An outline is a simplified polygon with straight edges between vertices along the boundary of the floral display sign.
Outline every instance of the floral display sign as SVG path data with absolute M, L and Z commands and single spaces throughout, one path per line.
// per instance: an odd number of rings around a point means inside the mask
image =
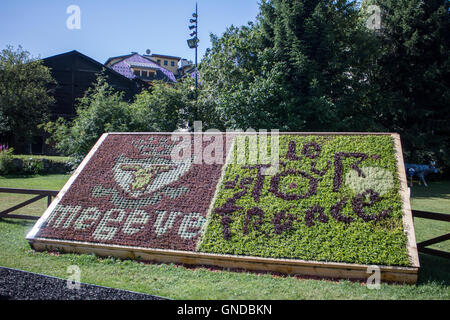
M 90 252 L 156 261 L 220 266 L 288 272 L 302 272 L 313 275 L 334 275 L 348 277 L 362 277 L 364 266 L 381 265 L 388 279 L 416 282 L 419 266 L 399 136 L 394 134 L 310 134 L 282 133 L 277 140 L 277 165 L 250 161 L 250 144 L 240 148 L 237 144 L 241 135 L 216 134 L 214 139 L 197 139 L 193 133 L 176 140 L 171 134 L 105 134 L 91 151 L 55 200 L 26 237 L 36 250 L 61 250 L 79 252 Z M 206 151 L 215 155 L 217 161 L 197 161 Z M 241 141 L 256 141 L 257 149 L 261 151 L 261 137 Z M 274 154 L 271 143 L 262 145 Z M 183 157 L 173 158 L 175 150 L 182 153 Z
M 218 181 L 220 177 L 222 165 L 218 164 L 205 165 L 193 163 L 192 159 L 195 154 L 192 146 L 192 156 L 173 161 L 171 154 L 178 142 L 172 140 L 170 135 L 134 134 L 113 134 L 107 136 L 59 202 L 41 224 L 35 237 L 75 241 L 180 250 L 194 250 Z
M 369 264 L 409 266 L 410 261 L 407 249 L 407 236 L 404 231 L 402 203 L 393 138 L 388 135 L 330 136 L 298 135 L 280 135 L 280 165 L 277 173 L 271 177 L 262 175 L 263 165 L 228 164 L 220 190 L 209 219 L 208 226 L 198 248 L 201 252 L 239 255 Z

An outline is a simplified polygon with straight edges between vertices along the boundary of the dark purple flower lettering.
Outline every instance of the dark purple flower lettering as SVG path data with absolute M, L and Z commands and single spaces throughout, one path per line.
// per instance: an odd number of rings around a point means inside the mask
M 272 220 L 272 222 L 274 226 L 274 233 L 277 234 L 281 234 L 286 231 L 292 229 L 292 224 L 295 219 L 293 215 L 291 214 L 286 215 L 286 211 L 282 211 L 277 214 L 276 214 Z
M 302 153 L 303 154 L 307 157 L 311 159 L 315 159 L 319 157 L 321 152 L 321 147 L 315 142 L 309 142 L 311 143 L 307 143 L 303 146 Z M 310 150 L 313 149 L 314 149 L 314 151 Z
M 306 226 L 310 227 L 314 225 L 316 219 L 323 223 L 327 223 L 329 218 L 325 215 L 324 210 L 325 209 L 318 205 L 315 205 L 306 211 L 305 220 Z M 316 217 L 316 213 L 318 214 L 317 219 Z
M 263 221 L 264 215 L 264 211 L 261 209 L 257 207 L 253 207 L 247 211 L 246 219 L 244 224 L 244 228 L 243 230 L 244 234 L 248 234 L 248 228 L 251 222 L 253 217 L 257 217 L 257 221 L 253 221 L 253 228 L 257 229 L 262 223 Z
M 343 222 L 347 224 L 351 223 L 354 219 L 353 217 L 346 216 L 342 215 L 341 211 L 345 205 L 348 199 L 347 197 L 337 203 L 331 207 L 331 216 L 336 220 L 340 222 Z
M 366 222 L 373 221 L 371 220 L 378 221 L 388 216 L 388 215 L 392 209 L 390 208 L 381 212 L 377 214 L 366 214 L 364 211 L 364 207 L 368 207 L 372 206 L 380 200 L 380 194 L 371 189 L 369 189 L 364 192 L 360 194 L 353 198 L 352 203 L 353 209 L 356 214 L 362 219 Z M 364 201 L 369 197 L 369 203 Z
M 348 153 L 340 152 L 335 154 L 334 159 L 335 172 L 334 176 L 333 185 L 333 191 L 336 192 L 339 190 L 342 184 L 343 166 L 342 162 L 343 158 L 347 158 L 352 157 L 359 158 L 359 160 L 349 166 L 357 172 L 359 176 L 365 178 L 365 176 L 361 170 L 358 166 L 365 160 L 368 158 L 368 155 L 363 153 Z
M 290 141 L 288 147 L 288 151 L 286 155 L 286 158 L 290 160 L 296 161 L 302 159 L 296 155 L 296 145 L 295 141 Z
M 271 182 L 270 191 L 276 196 L 285 200 L 293 200 L 304 199 L 316 194 L 318 183 L 317 179 L 301 171 L 293 170 L 295 169 L 291 169 L 280 173 L 279 173 L 272 177 Z M 292 175 L 299 176 L 299 175 L 309 180 L 309 190 L 304 194 L 286 194 L 279 191 L 279 186 L 280 178 L 288 175 Z

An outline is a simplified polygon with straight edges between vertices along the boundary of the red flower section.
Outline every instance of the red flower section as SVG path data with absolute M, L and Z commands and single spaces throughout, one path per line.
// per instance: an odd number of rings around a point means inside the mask
M 180 250 L 194 250 L 221 172 L 222 164 L 194 164 L 191 160 L 206 148 L 209 142 L 203 141 L 201 150 L 195 150 L 192 135 L 190 140 L 191 158 L 172 161 L 171 154 L 174 149 L 180 146 L 178 141 L 172 142 L 170 135 L 140 134 L 111 134 L 106 138 L 66 193 L 38 233 L 37 237 L 77 241 Z M 228 150 L 223 150 L 223 164 Z

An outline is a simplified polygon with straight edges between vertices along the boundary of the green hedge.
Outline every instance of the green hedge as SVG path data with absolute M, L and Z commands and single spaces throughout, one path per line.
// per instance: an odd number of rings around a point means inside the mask
M 202 238 L 198 246 L 199 251 L 212 253 L 339 262 L 406 266 L 410 265 L 406 248 L 407 239 L 402 224 L 402 208 L 393 139 L 389 135 L 319 136 L 280 135 L 280 173 L 278 177 L 263 176 L 259 197 L 254 190 L 258 188 L 258 170 L 234 163 L 227 164 L 224 177 Z M 337 153 L 347 153 L 353 156 L 342 156 L 342 183 L 339 187 Z M 311 182 L 317 181 L 317 186 L 310 196 L 304 196 L 311 187 Z M 339 213 L 337 209 L 343 199 L 348 199 Z M 360 153 L 368 156 L 355 157 Z M 360 160 L 360 164 L 350 167 Z M 292 150 L 295 143 L 296 151 Z
M 72 169 L 73 166 L 68 157 L 53 157 L 29 155 L 13 155 L 12 152 L 0 152 L 0 175 L 25 175 L 48 174 L 64 174 L 69 173 Z

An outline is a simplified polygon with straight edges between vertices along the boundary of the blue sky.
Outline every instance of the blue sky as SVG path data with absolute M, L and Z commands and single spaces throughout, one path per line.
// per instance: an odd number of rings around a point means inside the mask
M 34 56 L 43 58 L 72 50 L 77 50 L 102 63 L 106 61 L 108 57 L 122 55 L 135 51 L 143 54 L 147 48 L 154 53 L 165 54 L 194 59 L 194 50 L 188 49 L 186 41 L 189 37 L 189 20 L 195 8 L 195 0 L 130 0 L 126 1 L 112 0 L 9 0 L 1 2 L 0 19 L 0 48 L 10 45 L 16 46 L 21 45 Z M 229 25 L 241 26 L 255 20 L 258 10 L 258 0 L 199 0 L 199 58 L 210 45 L 209 33 L 222 34 Z M 65 12 L 70 5 L 78 5 L 81 10 L 81 30 L 69 30 L 66 26 L 66 21 L 70 16 Z

